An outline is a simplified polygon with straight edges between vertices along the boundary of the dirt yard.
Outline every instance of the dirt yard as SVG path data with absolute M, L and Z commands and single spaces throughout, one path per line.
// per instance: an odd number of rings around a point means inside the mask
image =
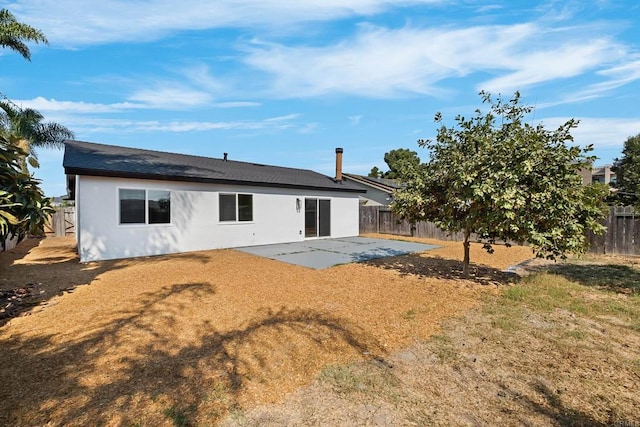
M 224 426 L 314 426 L 318 425 L 417 426 L 640 426 L 640 258 L 589 257 L 556 264 L 536 262 L 519 272 L 526 274 L 518 283 L 503 287 L 500 293 L 486 293 L 483 303 L 458 316 L 445 320 L 440 331 L 426 340 L 418 339 L 409 346 L 388 356 L 384 362 L 368 361 L 326 366 L 313 383 L 287 396 L 282 403 L 260 406 L 247 411 L 237 409 L 224 420 Z
M 471 249 L 476 277 L 472 281 L 459 278 L 462 244 L 422 240 L 444 246 L 426 253 L 337 266 L 317 271 L 229 250 L 207 251 L 177 255 L 79 264 L 70 237 L 27 241 L 14 250 L 0 254 L 0 289 L 3 293 L 4 326 L 0 327 L 0 425 L 164 425 L 215 424 L 226 416 L 264 404 L 275 403 L 302 386 L 310 384 L 328 366 L 368 361 L 385 365 L 391 355 L 438 332 L 441 321 L 465 313 L 508 279 L 500 270 L 532 257 L 528 247 L 497 248 L 495 254 L 487 256 L 478 244 Z

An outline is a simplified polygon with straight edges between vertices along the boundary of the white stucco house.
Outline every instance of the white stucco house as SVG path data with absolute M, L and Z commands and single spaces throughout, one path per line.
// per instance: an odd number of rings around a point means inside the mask
M 357 236 L 359 232 L 359 195 L 364 191 L 343 180 L 341 175 L 342 149 L 336 149 L 336 177 L 332 178 L 309 170 L 271 166 L 230 160 L 202 157 L 76 141 L 66 141 L 63 165 L 66 173 L 69 197 L 76 203 L 76 235 L 79 255 L 82 262 L 203 250 L 301 241 L 307 239 Z

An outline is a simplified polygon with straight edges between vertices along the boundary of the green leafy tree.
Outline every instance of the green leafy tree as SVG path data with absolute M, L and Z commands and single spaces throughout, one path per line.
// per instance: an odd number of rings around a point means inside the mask
M 13 201 L 16 195 L 8 192 L 9 191 L 0 190 L 0 240 L 4 249 L 4 243 L 6 239 L 2 236 L 8 236 L 11 229 L 11 227 L 18 225 L 21 221 L 11 212 L 18 204 Z M 5 164 L 1 165 L 4 169 Z M 4 173 L 1 170 L 0 173 Z
M 61 146 L 63 138 L 73 137 L 72 133 L 63 126 L 53 123 L 42 123 L 43 115 L 32 109 L 21 110 L 5 98 L 0 105 L 0 246 L 5 249 L 7 239 L 16 237 L 19 243 L 27 235 L 41 235 L 53 209 L 51 205 L 53 199 L 45 197 L 40 187 L 40 181 L 35 179 L 27 170 L 26 163 L 28 157 L 32 165 L 37 166 L 37 158 L 33 147 L 44 146 Z M 5 47 L 20 53 L 25 59 L 30 60 L 30 51 L 25 41 L 48 43 L 41 31 L 17 21 L 9 11 L 3 8 L 0 12 L 0 47 Z
M 616 173 L 616 179 L 615 188 L 618 190 L 615 196 L 615 203 L 623 205 L 634 205 L 636 209 L 640 209 L 640 134 L 630 137 L 625 141 L 621 158 L 615 158 L 612 171 Z
M 28 173 L 23 171 L 21 163 L 26 153 L 21 149 L 0 136 L 0 245 L 4 248 L 7 240 L 16 237 L 18 242 L 22 240 L 28 235 L 43 235 L 45 225 L 54 210 L 51 206 L 52 199 L 45 197 L 40 187 L 40 181 L 34 178 Z
M 377 166 L 374 166 L 371 170 L 368 175 L 368 177 L 377 178 L 379 178 L 383 176 L 383 172 L 379 170 Z
M 43 122 L 44 116 L 36 110 L 28 108 L 22 109 L 17 106 L 8 100 L 0 101 L 0 133 L 4 138 L 24 151 L 26 155 L 22 162 L 22 166 L 25 171 L 27 162 L 34 167 L 39 167 L 36 149 L 41 147 L 48 148 L 62 148 L 65 140 L 74 138 L 73 132 L 64 126 L 53 122 Z
M 73 133 L 65 127 L 56 123 L 45 123 L 43 115 L 34 109 L 23 109 L 18 107 L 6 98 L 0 102 L 0 134 L 6 140 L 20 148 L 28 154 L 23 159 L 22 167 L 26 171 L 27 161 L 34 167 L 38 167 L 36 147 L 46 147 L 61 148 L 64 140 L 73 138 Z M 27 60 L 31 59 L 30 51 L 25 41 L 48 43 L 46 38 L 41 31 L 23 23 L 18 22 L 14 16 L 6 9 L 1 9 L 0 14 L 0 46 L 11 49 L 19 53 Z
M 412 167 L 417 167 L 420 163 L 420 159 L 418 156 L 417 152 L 407 149 L 401 148 L 393 150 L 384 154 L 384 162 L 388 165 L 389 171 L 384 174 L 384 178 L 393 179 L 400 179 L 402 171 Z
M 464 249 L 463 274 L 468 277 L 470 258 L 470 239 L 473 233 L 479 236 L 490 254 L 496 241 L 528 242 L 537 256 L 553 259 L 584 251 L 586 244 L 585 229 L 601 232 L 605 229 L 599 222 L 605 215 L 604 198 L 607 192 L 604 186 L 597 185 L 583 186 L 578 172 L 591 164 L 594 159 L 586 154 L 593 148 L 568 147 L 566 143 L 572 141 L 571 130 L 579 124 L 573 118 L 552 131 L 547 130 L 541 125 L 533 126 L 523 120 L 532 111 L 531 107 L 521 105 L 518 92 L 510 101 L 494 100 L 489 93 L 481 92 L 482 102 L 490 106 L 490 111 L 484 115 L 479 108 L 471 119 L 460 116 L 455 117 L 456 127 L 448 127 L 442 124 L 434 141 L 422 139 L 418 144 L 430 150 L 431 157 L 428 163 L 416 166 L 409 166 L 402 173 L 406 187 L 396 192 L 392 208 L 401 217 L 413 222 L 426 220 L 435 222 L 440 228 L 450 232 L 462 232 Z M 435 117 L 436 123 L 443 123 L 439 112 Z
M 4 8 L 0 11 L 0 46 L 16 51 L 26 59 L 30 61 L 31 57 L 29 48 L 25 42 L 43 43 L 47 45 L 48 41 L 41 31 L 23 23 L 18 22 L 14 15 Z

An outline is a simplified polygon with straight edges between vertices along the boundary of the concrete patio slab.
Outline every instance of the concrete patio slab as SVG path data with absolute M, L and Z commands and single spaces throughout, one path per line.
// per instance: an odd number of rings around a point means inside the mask
M 290 244 L 275 244 L 271 245 L 267 245 L 237 248 L 243 252 L 265 257 L 270 258 L 279 255 L 287 254 L 302 250 L 305 250 L 305 248 L 295 247 Z
M 357 236 L 352 236 L 354 237 L 348 237 L 336 239 L 330 239 L 333 240 L 339 240 L 345 242 L 356 244 L 368 244 L 372 242 L 381 241 L 387 241 L 383 239 L 369 238 L 365 238 Z
M 303 246 L 308 247 L 314 249 L 327 250 L 334 251 L 334 250 L 346 247 L 353 246 L 353 243 L 339 239 L 320 239 L 318 240 L 309 240 L 301 243 Z
M 352 257 L 346 254 L 331 252 L 320 250 L 312 250 L 314 251 L 302 252 L 277 256 L 272 259 L 284 262 L 315 269 L 324 269 L 335 265 L 349 263 L 354 261 Z
M 288 263 L 316 269 L 324 269 L 335 265 L 353 262 L 359 262 L 379 258 L 404 255 L 410 253 L 426 251 L 437 248 L 439 246 L 395 240 L 377 239 L 358 237 L 311 240 L 300 242 L 236 248 L 240 251 Z

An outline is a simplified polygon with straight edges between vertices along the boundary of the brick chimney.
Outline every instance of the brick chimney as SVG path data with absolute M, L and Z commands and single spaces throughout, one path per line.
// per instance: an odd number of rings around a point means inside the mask
M 335 180 L 339 182 L 342 181 L 342 164 L 343 148 L 337 148 L 335 149 L 336 157 L 336 167 Z

